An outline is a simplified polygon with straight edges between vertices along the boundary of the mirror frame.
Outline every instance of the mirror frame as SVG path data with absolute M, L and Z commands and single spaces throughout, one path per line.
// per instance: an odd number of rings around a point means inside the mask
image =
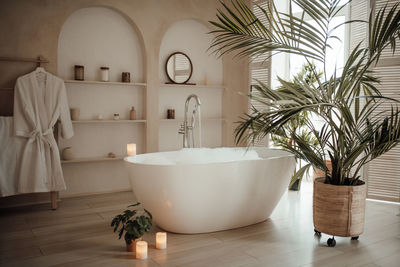
M 167 76 L 170 81 L 170 83 L 177 84 L 187 84 L 191 77 L 193 73 L 193 65 L 191 60 L 185 53 L 181 52 L 178 51 L 173 53 L 169 56 L 168 57 L 165 64 L 165 71 Z M 168 71 L 168 67 L 167 67 L 169 59 L 176 54 L 180 54 L 185 56 L 189 61 L 190 65 L 190 73 L 187 79 L 183 82 L 176 82 L 169 76 Z

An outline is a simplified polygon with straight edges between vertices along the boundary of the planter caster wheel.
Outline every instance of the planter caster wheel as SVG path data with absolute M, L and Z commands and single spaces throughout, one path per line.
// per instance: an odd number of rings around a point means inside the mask
M 356 237 L 351 237 L 351 240 L 358 240 L 359 238 L 359 236 L 354 236 Z
M 333 236 L 331 239 L 330 237 L 327 241 L 327 245 L 330 247 L 334 247 L 336 244 L 336 242 Z
M 321 232 L 317 231 L 319 230 L 314 229 L 315 235 L 320 236 L 321 236 Z

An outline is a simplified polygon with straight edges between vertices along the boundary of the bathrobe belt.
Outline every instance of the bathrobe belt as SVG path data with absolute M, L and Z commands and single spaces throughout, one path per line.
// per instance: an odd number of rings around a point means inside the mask
M 40 144 L 44 142 L 48 144 L 50 148 L 52 145 L 52 138 L 53 130 L 54 129 L 50 128 L 43 132 L 38 129 L 36 129 L 27 134 L 23 134 L 24 137 L 29 138 L 29 143 L 38 142 L 38 144 Z
M 28 138 L 29 138 L 28 143 L 28 144 L 36 142 L 39 146 L 40 147 L 46 143 L 51 149 L 52 145 L 52 139 L 54 138 L 53 134 L 53 130 L 54 129 L 50 128 L 43 132 L 38 129 L 36 129 L 27 134 L 25 133 L 24 132 L 21 136 Z M 44 183 L 47 184 L 49 183 L 49 178 L 47 172 L 45 172 L 42 178 Z M 42 161 L 42 165 L 44 168 L 45 164 L 44 153 L 41 153 L 40 160 Z

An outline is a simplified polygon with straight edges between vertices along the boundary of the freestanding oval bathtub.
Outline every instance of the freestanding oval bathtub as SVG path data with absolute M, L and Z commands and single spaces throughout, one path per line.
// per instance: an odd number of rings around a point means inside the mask
M 143 154 L 125 158 L 129 170 L 132 188 L 137 198 L 152 214 L 157 225 L 167 231 L 178 233 L 204 233 L 237 228 L 257 223 L 266 220 L 270 215 L 287 188 L 295 167 L 294 156 L 284 151 L 261 148 L 250 149 L 246 153 L 246 148 L 219 148 L 213 149 L 195 148 L 176 151 Z

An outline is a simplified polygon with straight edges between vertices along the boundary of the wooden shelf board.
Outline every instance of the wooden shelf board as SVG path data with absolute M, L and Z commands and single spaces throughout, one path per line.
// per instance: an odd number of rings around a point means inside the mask
M 123 124 L 140 123 L 146 123 L 146 120 L 76 120 L 72 120 L 72 123 L 75 124 L 97 124 L 106 123 Z
M 214 89 L 219 89 L 224 90 L 226 87 L 223 85 L 204 85 L 198 84 L 194 85 L 176 84 L 161 84 L 160 87 L 171 88 L 171 87 L 176 88 L 180 87 L 185 88 L 193 88 Z
M 85 84 L 91 84 L 108 85 L 112 85 L 129 86 L 139 86 L 144 87 L 148 85 L 145 83 L 139 83 L 135 82 L 131 83 L 115 82 L 111 82 L 93 81 L 88 81 L 68 80 L 64 80 L 65 83 Z
M 112 161 L 123 160 L 125 156 L 118 156 L 114 158 L 104 157 L 94 157 L 82 158 L 78 158 L 71 160 L 61 160 L 62 165 L 63 164 L 76 163 L 95 162 L 108 161 Z

